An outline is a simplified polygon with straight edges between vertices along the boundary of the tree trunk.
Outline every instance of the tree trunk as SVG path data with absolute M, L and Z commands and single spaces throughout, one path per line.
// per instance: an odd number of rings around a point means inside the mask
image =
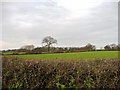
M 50 51 L 50 46 L 48 46 L 48 54 Z

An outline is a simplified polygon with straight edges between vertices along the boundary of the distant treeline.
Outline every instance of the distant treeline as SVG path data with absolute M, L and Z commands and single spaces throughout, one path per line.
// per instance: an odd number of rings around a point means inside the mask
M 27 45 L 23 46 L 19 49 L 9 50 L 5 50 L 1 51 L 4 53 L 5 52 L 9 52 L 7 51 L 12 52 L 14 52 L 11 54 L 21 54 L 19 53 L 24 54 L 34 54 L 49 53 L 60 53 L 75 52 L 79 52 L 94 51 L 105 51 L 103 50 L 110 51 L 116 51 L 120 50 L 120 44 L 116 45 L 117 44 L 112 44 L 104 46 L 104 48 L 98 49 L 96 49 L 96 46 L 91 44 L 87 44 L 86 46 L 82 47 L 50 47 L 50 49 L 48 53 L 48 48 L 44 46 L 45 47 L 38 47 L 34 48 L 34 45 Z

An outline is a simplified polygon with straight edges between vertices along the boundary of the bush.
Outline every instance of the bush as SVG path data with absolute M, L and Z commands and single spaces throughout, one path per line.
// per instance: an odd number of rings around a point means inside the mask
M 22 60 L 18 58 L 14 57 L 15 58 L 11 57 L 7 58 L 8 57 L 3 57 L 3 76 L 2 81 L 3 87 L 1 88 L 5 89 L 6 88 L 11 89 L 15 88 L 16 89 L 25 89 L 50 88 L 57 88 L 62 89 L 67 88 L 71 88 L 75 89 L 80 88 L 112 88 L 117 89 L 115 88 L 120 88 L 120 61 L 119 59 L 113 60 L 92 60 L 94 61 L 88 60 L 64 60 Z

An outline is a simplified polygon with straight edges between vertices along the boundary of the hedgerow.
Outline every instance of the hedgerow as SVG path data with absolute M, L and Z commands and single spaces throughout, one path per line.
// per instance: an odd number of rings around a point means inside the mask
M 106 59 L 92 60 L 23 60 L 19 58 L 13 57 L 3 57 L 2 63 L 3 61 L 2 74 L 2 88 L 4 89 L 6 88 L 11 90 L 12 89 L 25 89 L 23 90 L 30 89 L 35 89 L 42 88 L 40 89 L 47 88 L 56 88 L 60 89 L 69 88 L 75 89 L 84 88 L 111 88 L 116 89 L 120 88 L 120 60 L 118 59 L 104 60 Z

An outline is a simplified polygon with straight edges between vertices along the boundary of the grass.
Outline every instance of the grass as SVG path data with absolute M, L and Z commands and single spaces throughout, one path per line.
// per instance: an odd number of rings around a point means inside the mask
M 29 60 L 28 59 L 32 60 L 30 59 L 35 60 L 33 59 L 40 60 L 76 60 L 87 59 L 85 60 L 90 59 L 92 60 L 97 59 L 109 59 L 118 58 L 118 51 L 94 51 L 90 52 L 83 52 L 69 53 L 61 53 L 47 54 L 32 54 L 18 55 L 14 55 L 19 58 L 25 59 Z

